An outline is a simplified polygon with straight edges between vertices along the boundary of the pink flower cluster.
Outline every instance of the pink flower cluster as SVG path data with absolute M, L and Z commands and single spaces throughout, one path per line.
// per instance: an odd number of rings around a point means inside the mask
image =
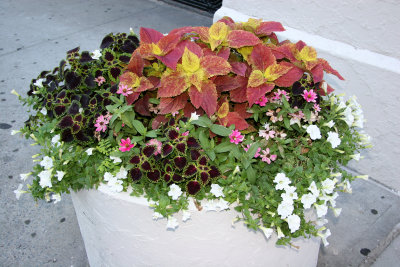
M 105 132 L 112 116 L 108 113 L 105 115 L 100 115 L 96 120 L 96 124 L 93 125 L 96 127 L 96 132 L 101 132 L 99 131 Z
M 261 148 L 258 148 L 254 156 L 254 158 L 258 158 L 260 156 Z M 247 152 L 251 146 L 249 143 L 245 148 L 244 146 L 244 150 Z
M 231 134 L 229 136 L 231 144 L 232 143 L 236 144 L 236 145 L 243 141 L 244 140 L 244 136 L 242 135 L 241 134 L 238 130 L 233 130 Z
M 315 103 L 316 101 L 317 95 L 313 90 L 312 88 L 310 91 L 304 90 L 302 95 L 304 99 L 308 102 L 313 102 Z
M 268 148 L 264 149 L 266 150 L 262 150 L 262 154 L 261 157 L 263 162 L 268 162 L 266 163 L 271 164 L 271 162 L 276 160 L 277 159 L 277 155 L 275 154 L 270 154 L 270 149 Z
M 98 86 L 100 86 L 107 80 L 102 76 L 100 76 L 94 79 L 94 81 L 98 83 Z
M 276 100 L 281 100 L 283 95 L 284 97 L 285 95 L 285 97 L 288 102 L 290 98 L 288 95 L 288 92 L 284 91 L 286 90 L 282 90 L 278 89 L 278 91 L 273 93 L 275 94 L 274 97 L 271 99 Z
M 264 96 L 261 97 L 261 98 L 256 101 L 255 100 L 255 104 L 257 104 L 261 106 L 265 106 L 268 101 L 268 100 L 269 99 Z
M 128 88 L 128 86 L 120 83 L 119 86 L 118 91 L 115 93 L 121 94 L 125 96 L 127 96 L 133 93 L 132 88 Z
M 119 150 L 123 152 L 130 151 L 134 146 L 134 144 L 132 144 L 130 139 L 129 137 L 125 139 L 121 139 L 121 143 L 119 145 Z

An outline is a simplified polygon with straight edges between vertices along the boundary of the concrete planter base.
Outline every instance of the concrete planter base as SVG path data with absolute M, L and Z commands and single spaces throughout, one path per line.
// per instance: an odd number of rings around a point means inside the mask
M 90 265 L 94 267 L 101 266 L 265 266 L 316 266 L 320 242 L 318 238 L 308 239 L 296 239 L 293 243 L 301 248 L 297 250 L 293 248 L 276 246 L 277 236 L 274 234 L 268 241 L 261 232 L 256 232 L 248 229 L 241 222 L 232 226 L 232 221 L 235 216 L 235 211 L 209 212 L 193 210 L 191 219 L 185 222 L 181 222 L 181 214 L 175 215 L 179 222 L 179 227 L 174 231 L 166 230 L 166 219 L 152 220 L 153 210 L 149 208 L 146 199 L 132 197 L 127 193 L 113 193 L 108 191 L 107 187 L 102 186 L 97 190 L 86 190 L 71 194 Z

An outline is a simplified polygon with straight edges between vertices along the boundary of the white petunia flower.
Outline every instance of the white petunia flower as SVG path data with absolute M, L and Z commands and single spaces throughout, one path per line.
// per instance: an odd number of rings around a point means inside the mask
M 304 194 L 301 199 L 301 203 L 303 204 L 304 209 L 308 209 L 312 207 L 311 206 L 315 203 L 317 199 L 316 200 L 316 195 L 315 195 L 311 193 L 307 193 L 309 194 Z
M 336 192 L 330 196 L 328 195 L 324 195 L 318 199 L 324 200 L 327 204 L 327 202 L 330 202 L 331 206 L 334 207 L 336 206 L 336 202 L 335 199 L 339 196 L 337 192 Z
M 178 227 L 179 223 L 178 223 L 177 219 L 171 216 L 170 217 L 169 215 L 168 220 L 166 227 L 168 231 L 168 229 L 174 230 Z
M 17 130 L 12 130 L 11 133 L 11 135 L 15 135 L 21 131 Z
M 283 190 L 288 187 L 291 182 L 289 178 L 283 173 L 278 173 L 273 181 L 277 185 L 274 187 L 278 190 Z
M 47 110 L 44 106 L 40 111 L 40 113 L 44 114 L 42 115 L 47 115 Z
M 330 230 L 328 229 L 324 232 L 326 233 L 321 233 L 323 232 L 318 233 L 318 236 L 322 238 L 321 239 L 325 247 L 329 245 L 329 241 L 328 243 L 327 239 L 331 234 Z
M 51 198 L 53 201 L 54 199 L 54 204 L 55 204 L 61 201 L 61 194 L 53 194 Z
M 34 84 L 36 86 L 40 88 L 44 87 L 43 86 L 43 82 L 45 80 L 42 78 L 37 80 L 36 81 Z
M 111 191 L 113 192 L 117 192 L 118 193 L 122 191 L 123 190 L 122 181 L 116 178 L 116 177 L 112 177 L 114 178 L 109 180 L 107 185 L 109 186 Z
M 92 155 L 94 148 L 90 148 L 85 151 L 89 156 Z
M 240 172 L 240 168 L 239 165 L 237 165 L 234 170 L 233 173 L 234 174 L 239 173 Z
M 364 117 L 361 113 L 361 115 L 358 115 L 355 121 L 354 120 L 353 126 L 363 129 L 364 127 Z
M 127 178 L 127 174 L 128 174 L 127 170 L 122 166 L 121 165 L 120 170 L 116 175 L 115 177 L 118 179 L 123 179 Z
M 263 226 L 259 226 L 259 230 L 260 228 L 263 232 L 266 238 L 269 239 L 271 236 L 273 232 L 273 229 L 271 228 L 267 228 Z
M 295 193 L 296 187 L 292 186 L 288 186 L 285 188 L 285 192 L 281 194 L 281 196 L 284 202 L 289 202 L 293 203 L 293 200 L 298 199 L 298 196 L 296 192 Z
M 182 221 L 185 222 L 191 218 L 191 213 L 189 211 L 185 210 L 183 210 L 182 215 Z
M 306 130 L 312 140 L 321 139 L 321 135 L 320 130 L 316 125 L 309 125 Z
M 229 202 L 221 198 L 220 198 L 218 202 L 216 202 L 216 207 L 220 209 L 220 211 L 224 210 L 229 209 Z
M 281 202 L 278 207 L 277 211 L 278 213 L 281 217 L 283 219 L 287 218 L 288 216 L 292 214 L 293 210 L 294 210 L 293 203 L 287 202 Z
M 352 193 L 352 188 L 350 183 L 347 179 L 346 181 L 344 181 L 341 185 L 343 189 L 344 192 L 347 193 Z
M 20 97 L 20 94 L 18 92 L 17 93 L 15 89 L 13 89 L 9 92 L 12 94 L 17 95 L 15 96 Z
M 315 226 L 321 227 L 328 223 L 329 221 L 325 218 L 320 218 L 318 219 L 317 219 L 315 223 L 317 225 Z
M 335 217 L 336 217 L 340 216 L 342 209 L 343 208 L 331 208 L 333 211 Z
M 100 51 L 101 50 L 96 49 L 98 50 L 94 50 L 92 53 L 91 57 L 96 60 L 98 60 L 101 56 L 102 55 Z
M 329 178 L 321 182 L 321 184 L 322 188 L 321 188 L 326 194 L 330 194 L 334 192 L 333 191 L 337 182 L 337 181 L 336 177 L 335 179 L 329 179 Z
M 24 193 L 26 193 L 26 191 L 22 190 L 23 184 L 19 184 L 18 188 L 12 192 L 16 193 L 15 194 L 18 201 L 19 200 L 21 195 Z
M 152 218 L 153 216 L 153 220 L 156 220 L 164 218 L 164 217 L 161 213 L 155 212 L 154 211 Z
M 270 128 L 270 127 L 269 123 L 265 123 L 263 126 L 265 130 L 269 130 Z
M 207 200 L 203 206 L 204 210 L 207 211 L 217 211 L 217 206 L 215 201 L 213 200 L 208 200 L 208 202 Z
M 110 156 L 110 159 L 113 160 L 113 163 L 116 163 L 114 164 L 122 162 L 121 158 L 113 156 Z
M 211 184 L 211 188 L 210 193 L 211 193 L 216 197 L 222 197 L 220 196 L 224 197 L 223 188 L 221 187 L 217 184 Z
M 61 181 L 65 174 L 65 172 L 61 171 L 56 171 L 56 175 L 55 176 L 57 177 L 58 181 Z
M 333 149 L 334 148 L 335 148 L 340 145 L 341 141 L 341 139 L 339 137 L 338 133 L 330 131 L 329 133 L 328 131 L 328 136 L 327 141 L 331 143 Z
M 52 170 L 43 170 L 45 171 L 41 171 L 38 175 L 40 178 L 40 179 L 39 183 L 42 188 L 49 187 L 51 188 L 52 186 L 51 180 Z
M 326 215 L 328 210 L 328 206 L 327 208 L 326 204 L 318 205 L 319 204 L 314 204 L 315 208 L 316 208 L 317 214 L 318 217 L 322 217 Z
M 192 115 L 191 116 L 189 120 L 189 121 L 198 120 L 200 116 L 196 114 L 198 113 L 194 112 L 190 114 Z
M 295 214 L 291 214 L 291 215 L 287 217 L 287 222 L 291 231 L 292 234 L 300 228 L 300 218 L 299 216 Z
M 346 108 L 343 114 L 344 118 L 343 119 L 349 127 L 352 126 L 353 123 L 355 118 L 354 117 L 352 113 L 352 111 L 350 107 L 346 107 Z
M 330 128 L 332 128 L 335 124 L 331 119 L 330 121 L 324 124 L 324 126 L 326 126 Z
M 105 181 L 109 181 L 113 179 L 114 177 L 111 173 L 107 172 L 104 174 L 104 179 Z
M 285 237 L 285 236 L 280 228 L 281 227 L 277 227 L 277 238 L 279 239 Z
M 53 167 L 53 160 L 49 157 L 47 156 L 46 155 L 40 163 L 40 165 L 46 169 L 49 169 Z
M 170 189 L 168 193 L 168 197 L 169 195 L 173 200 L 177 200 L 182 194 L 182 190 L 181 189 L 178 185 L 174 184 L 172 184 L 171 186 L 170 184 Z
M 32 172 L 28 172 L 30 173 L 20 174 L 20 176 L 21 180 L 26 181 L 28 177 L 32 174 Z
M 308 189 L 311 193 L 317 197 L 319 196 L 320 192 L 316 185 L 315 181 L 313 181 L 310 185 Z
M 60 139 L 60 135 L 57 135 L 53 136 L 53 137 L 51 141 L 51 144 L 56 147 L 57 147 L 61 144 L 59 143 Z

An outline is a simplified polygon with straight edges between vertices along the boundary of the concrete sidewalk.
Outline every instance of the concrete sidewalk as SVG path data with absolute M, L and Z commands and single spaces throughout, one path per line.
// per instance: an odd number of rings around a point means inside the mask
M 0 5 L 0 33 L 2 40 L 0 47 L 0 148 L 0 175 L 0 266 L 88 266 L 85 250 L 70 197 L 65 195 L 59 204 L 48 204 L 41 201 L 35 204 L 30 196 L 24 194 L 18 202 L 13 192 L 21 181 L 18 174 L 30 171 L 33 165 L 31 158 L 40 148 L 30 146 L 26 140 L 10 135 L 10 130 L 20 128 L 27 118 L 26 109 L 20 105 L 15 97 L 9 93 L 13 88 L 22 94 L 27 91 L 31 79 L 37 76 L 40 71 L 54 68 L 65 55 L 66 51 L 77 46 L 90 51 L 97 49 L 103 36 L 111 32 L 128 32 L 131 26 L 137 33 L 140 26 L 154 28 L 162 32 L 168 32 L 174 28 L 188 25 L 199 26 L 210 26 L 213 18 L 205 15 L 157 1 L 141 0 L 90 0 L 86 1 L 74 0 L 1 0 Z M 400 199 L 399 195 L 371 181 L 360 180 L 353 184 L 353 194 L 340 196 L 337 206 L 343 208 L 342 214 L 338 219 L 329 214 L 332 236 L 328 239 L 331 245 L 320 250 L 318 266 L 357 266 L 362 263 L 369 251 L 373 251 L 388 235 L 396 224 L 400 222 Z M 376 266 L 395 266 L 399 261 L 399 237 L 377 258 Z

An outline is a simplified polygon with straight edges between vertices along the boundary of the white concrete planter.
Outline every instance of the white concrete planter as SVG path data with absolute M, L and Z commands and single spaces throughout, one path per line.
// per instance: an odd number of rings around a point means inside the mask
M 235 211 L 209 212 L 193 210 L 191 219 L 185 222 L 181 222 L 181 214 L 175 215 L 179 220 L 179 227 L 174 231 L 166 230 L 166 219 L 152 220 L 153 210 L 149 208 L 146 199 L 132 197 L 127 193 L 113 193 L 108 191 L 106 186 L 102 186 L 97 190 L 81 191 L 77 193 L 72 192 L 72 197 L 81 232 L 85 245 L 87 254 L 91 267 L 104 266 L 235 266 L 316 266 L 320 242 L 318 238 L 308 239 L 296 239 L 293 243 L 301 248 L 299 250 L 275 245 L 277 237 L 273 235 L 268 241 L 261 232 L 256 232 L 248 229 L 241 223 L 237 223 L 232 228 L 232 221 L 235 216 Z

